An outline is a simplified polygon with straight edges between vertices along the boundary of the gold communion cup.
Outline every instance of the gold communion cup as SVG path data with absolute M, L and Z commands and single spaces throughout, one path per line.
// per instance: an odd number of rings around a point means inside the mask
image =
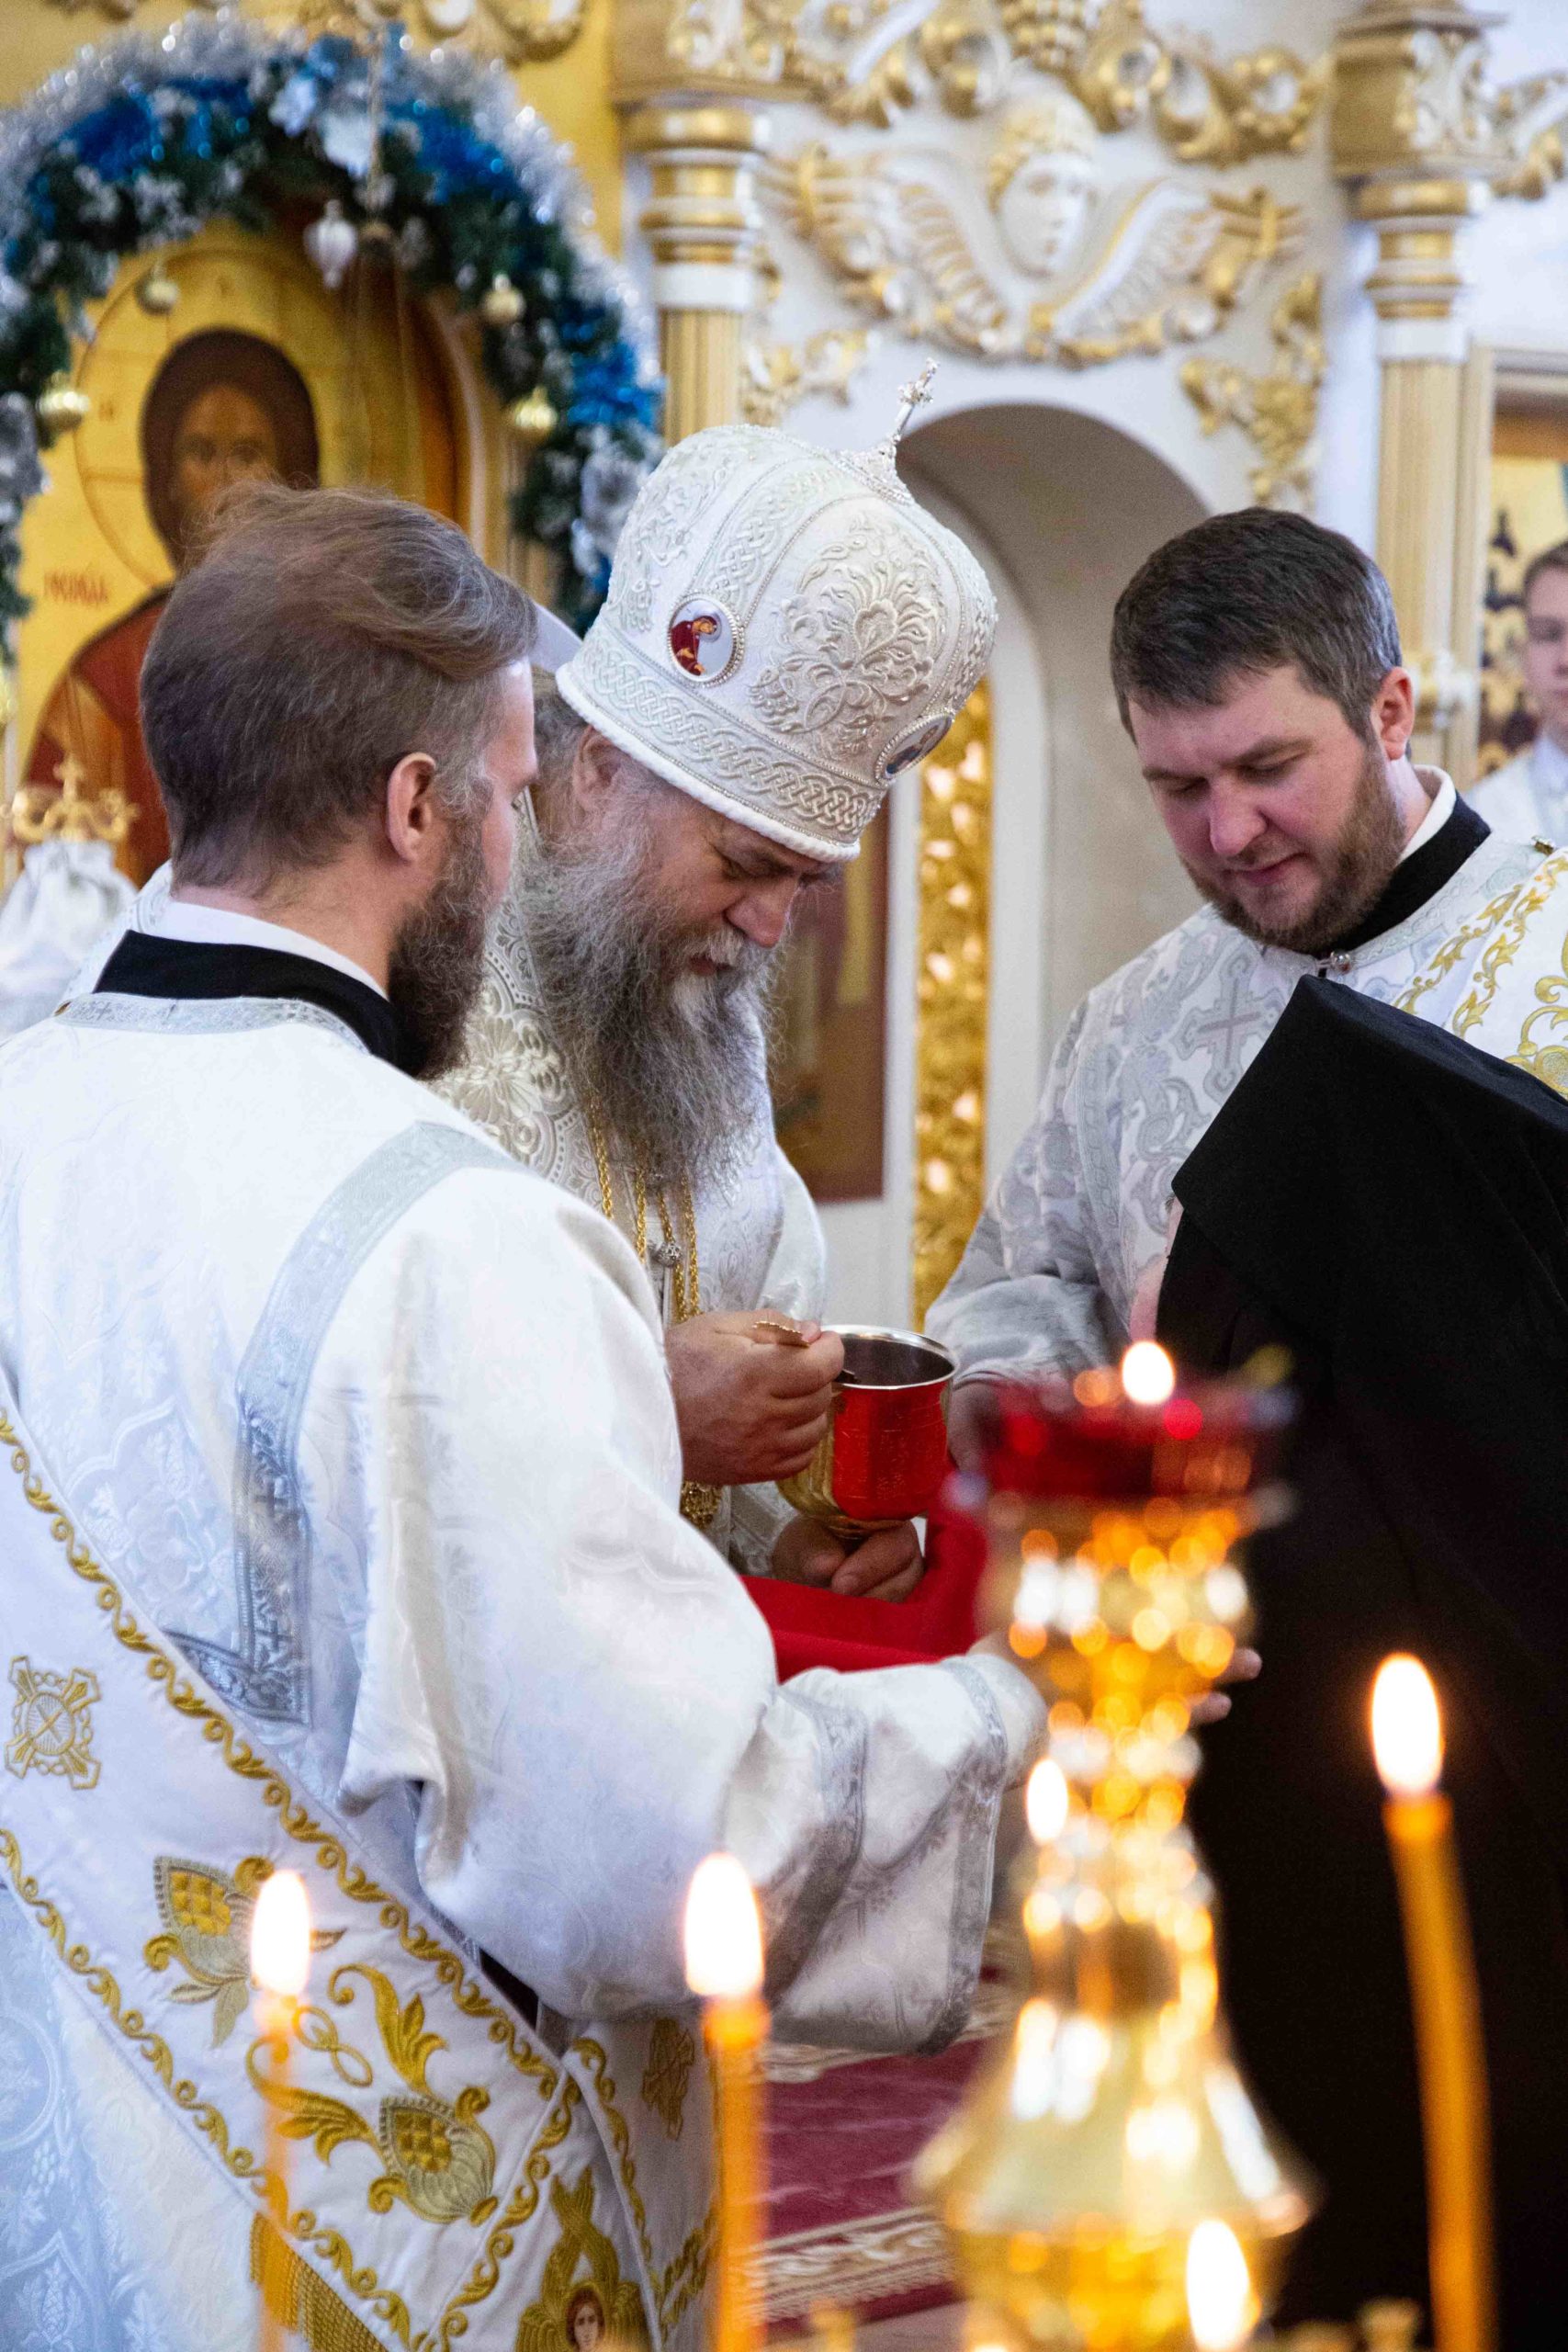
M 877 1530 L 925 1515 L 936 1498 L 949 1468 L 944 1404 L 955 1361 L 941 1345 L 918 1334 L 867 1327 L 829 1326 L 844 1342 L 844 1367 L 835 1389 L 832 1420 L 806 1471 L 779 1484 L 781 1494 L 795 1508 L 853 1544 Z
M 1139 1405 L 1106 1373 L 1077 1385 L 1001 1394 L 987 1467 L 988 1572 L 981 1606 L 1049 1702 L 1048 1747 L 1028 1790 L 1032 1848 L 1015 1873 L 1026 1977 L 1014 2026 L 964 2108 L 919 2158 L 916 2187 L 942 2216 L 976 2317 L 971 2340 L 1060 2352 L 1187 2352 L 1189 2251 L 1201 2223 L 1224 2222 L 1246 2255 L 1251 2318 L 1269 2303 L 1309 2201 L 1235 2070 L 1220 2007 L 1211 1890 L 1183 1818 L 1186 1789 L 1199 1763 L 1190 1726 L 1193 1705 L 1224 1672 L 1251 1620 L 1247 1589 L 1231 1550 L 1251 1520 L 1253 1479 L 1289 1410 L 1280 1392 L 1235 1383 Z

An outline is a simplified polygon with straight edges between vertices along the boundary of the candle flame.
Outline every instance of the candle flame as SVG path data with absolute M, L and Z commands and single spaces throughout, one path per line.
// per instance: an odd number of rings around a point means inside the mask
M 1070 1792 L 1060 1765 L 1047 1757 L 1035 1765 L 1027 1783 L 1025 1802 L 1026 1816 L 1030 1834 L 1038 1846 L 1054 1844 L 1066 1827 L 1070 1806 Z
M 761 1917 L 750 1879 L 740 1862 L 731 1854 L 719 1852 L 705 1858 L 693 1876 L 685 1910 L 684 1933 L 686 1978 L 693 1994 L 708 1999 L 740 2000 L 754 1996 L 761 1989 L 763 1973 Z
M 1376 1675 L 1371 1702 L 1371 1736 L 1378 1771 L 1391 1796 L 1413 1798 L 1429 1794 L 1437 1785 L 1442 1766 L 1443 1736 L 1438 1698 L 1427 1672 L 1416 1657 L 1399 1653 L 1386 1659 Z
M 1136 1405 L 1154 1406 L 1166 1402 L 1173 1395 L 1177 1384 L 1174 1363 L 1165 1350 L 1152 1340 L 1139 1340 L 1129 1347 L 1122 1358 L 1120 1370 L 1122 1387 L 1128 1398 Z
M 1246 2342 L 1259 2312 L 1244 2252 L 1234 2232 L 1223 2221 L 1211 2218 L 1195 2226 L 1189 2243 L 1186 2269 L 1186 2288 L 1190 2327 L 1199 2352 L 1233 2352 Z
M 283 1870 L 273 1872 L 261 1885 L 254 1903 L 251 1932 L 251 1966 L 253 1977 L 266 1992 L 282 1998 L 298 1998 L 304 1991 L 308 1978 L 310 1949 L 310 1909 L 304 1883 L 296 1871 Z

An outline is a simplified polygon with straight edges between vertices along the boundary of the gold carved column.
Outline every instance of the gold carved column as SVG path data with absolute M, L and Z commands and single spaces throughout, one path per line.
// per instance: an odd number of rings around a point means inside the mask
M 649 160 L 652 190 L 638 222 L 652 249 L 652 294 L 660 315 L 662 367 L 667 387 L 664 430 L 671 444 L 703 427 L 741 421 L 741 346 L 744 318 L 752 306 L 761 223 L 752 189 L 756 165 L 767 144 L 769 120 L 754 101 L 699 96 L 661 97 L 637 105 L 626 124 L 627 146 Z
M 1481 85 L 1487 28 L 1498 19 L 1443 0 L 1427 6 L 1375 0 L 1341 26 L 1337 40 L 1331 138 L 1336 173 L 1351 186 L 1355 215 L 1377 229 L 1380 254 L 1366 287 L 1377 313 L 1381 389 L 1377 556 L 1392 585 L 1407 659 L 1418 686 L 1415 757 L 1441 763 L 1475 695 L 1472 615 L 1464 581 L 1471 535 L 1462 504 L 1466 477 L 1465 397 L 1469 344 L 1461 246 L 1465 225 L 1487 205 L 1499 165 L 1495 120 Z

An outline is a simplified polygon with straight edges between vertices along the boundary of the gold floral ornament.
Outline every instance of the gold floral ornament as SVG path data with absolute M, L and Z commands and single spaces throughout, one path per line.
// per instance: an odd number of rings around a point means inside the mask
M 1239 425 L 1255 446 L 1261 460 L 1248 475 L 1254 499 L 1261 505 L 1310 504 L 1317 454 L 1315 441 L 1320 391 L 1327 368 L 1323 333 L 1321 274 L 1312 273 L 1295 282 L 1275 306 L 1270 330 L 1278 359 L 1272 372 L 1252 376 L 1231 365 L 1193 358 L 1181 370 L 1182 386 L 1198 409 L 1203 432 L 1212 434 L 1226 422 Z
M 453 2102 L 430 2090 L 426 2071 L 433 2056 L 446 2046 L 444 2037 L 425 2028 L 424 2002 L 416 1993 L 403 2005 L 386 1973 L 357 1962 L 336 1969 L 329 1982 L 329 1998 L 340 2008 L 353 2005 L 356 1994 L 349 1980 L 360 1976 L 370 1986 L 383 2052 L 408 2090 L 382 2098 L 373 2123 L 344 2099 L 263 2073 L 258 2063 L 263 2052 L 281 2046 L 276 2036 L 260 2036 L 246 2053 L 246 2071 L 258 2092 L 280 2112 L 279 2129 L 286 2138 L 310 2141 L 323 2164 L 346 2144 L 363 2143 L 378 2153 L 385 2168 L 367 2188 L 367 2202 L 378 2214 L 400 2200 L 421 2218 L 437 2225 L 465 2218 L 478 2227 L 494 2213 L 494 2144 L 476 2120 L 490 2104 L 489 2092 L 477 2084 L 462 2088 Z M 305 2006 L 297 2013 L 296 2030 L 302 2048 L 328 2057 L 336 2075 L 352 2088 L 371 2088 L 375 2079 L 374 2063 L 340 2038 L 334 2023 L 323 2011 Z
M 256 1892 L 274 1868 L 264 1857 L 245 1857 L 231 1874 L 210 1864 L 159 1856 L 154 1861 L 154 1889 L 158 1911 L 166 1930 L 144 1946 L 144 1959 L 159 1973 L 176 1960 L 186 1972 L 185 1979 L 172 1987 L 171 1997 L 185 2004 L 213 2003 L 212 2046 L 225 2042 L 251 1996 L 250 1933 Z M 340 1940 L 342 1930 L 315 1930 L 311 1934 L 312 1951 L 327 1950 Z
M 90 1790 L 99 1781 L 100 1764 L 90 1753 L 91 1734 L 90 1709 L 101 1694 L 94 1674 L 79 1668 L 58 1674 L 36 1668 L 26 1657 L 17 1657 L 11 1663 L 10 1680 L 17 1696 L 13 1715 L 13 1738 L 4 1752 L 6 1768 L 19 1780 L 33 1770 L 63 1778 L 77 1791 Z
M 622 2278 L 613 2242 L 597 2226 L 594 2218 L 595 2183 L 591 2170 L 584 2170 L 574 2185 L 553 2181 L 549 2198 L 561 2233 L 545 2266 L 538 2300 L 521 2314 L 516 2335 L 516 2352 L 600 2352 L 600 2347 L 647 2346 L 649 2331 L 636 2282 Z
M 644 2102 L 660 2119 L 670 2140 L 678 2140 L 682 2130 L 684 2104 L 696 2055 L 695 2042 L 689 2031 L 672 2018 L 660 2018 L 653 2027 L 640 2091 Z

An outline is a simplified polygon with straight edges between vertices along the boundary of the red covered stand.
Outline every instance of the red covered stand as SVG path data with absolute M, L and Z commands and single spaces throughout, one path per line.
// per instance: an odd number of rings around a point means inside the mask
M 976 1593 L 985 1561 L 985 1538 L 976 1520 L 944 1493 L 927 1520 L 927 1572 L 909 1599 L 901 1602 L 847 1597 L 810 1586 L 761 1577 L 746 1578 L 746 1586 L 773 1634 L 781 1682 L 818 1666 L 846 1671 L 927 1662 L 964 1653 L 976 1639 Z

